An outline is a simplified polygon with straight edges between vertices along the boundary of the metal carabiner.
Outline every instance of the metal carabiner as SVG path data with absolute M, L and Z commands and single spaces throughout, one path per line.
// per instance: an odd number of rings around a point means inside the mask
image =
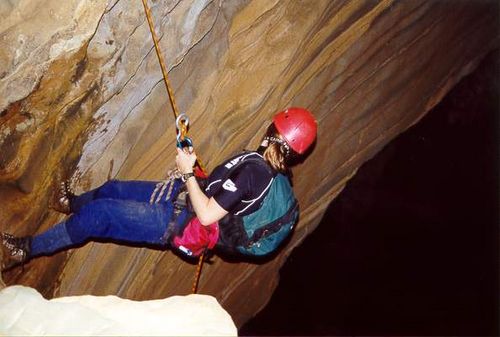
M 181 113 L 181 115 L 180 113 L 176 119 L 176 126 L 177 130 L 180 130 L 181 128 L 180 123 L 182 122 L 183 125 L 186 130 L 189 124 L 189 120 L 188 116 L 184 113 Z
M 192 139 L 186 136 L 189 123 L 189 119 L 187 115 L 183 113 L 176 118 L 177 138 L 176 136 L 177 142 L 177 147 L 182 148 L 188 147 L 192 147 L 193 145 Z
M 193 147 L 193 142 L 190 137 L 184 136 L 182 140 L 180 137 L 180 134 L 178 134 L 177 137 L 177 147 L 182 149 L 186 147 Z

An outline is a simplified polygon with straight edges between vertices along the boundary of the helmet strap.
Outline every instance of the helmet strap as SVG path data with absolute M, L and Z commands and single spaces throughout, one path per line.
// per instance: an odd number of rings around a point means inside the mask
M 282 139 L 275 137 L 271 136 L 267 136 L 263 139 L 266 140 L 269 142 L 279 143 L 285 149 L 286 155 L 287 157 L 290 153 L 290 147 L 287 142 Z

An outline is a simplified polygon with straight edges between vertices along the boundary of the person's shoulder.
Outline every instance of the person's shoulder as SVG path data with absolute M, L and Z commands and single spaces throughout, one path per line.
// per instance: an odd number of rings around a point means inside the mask
M 252 175 L 261 177 L 262 178 L 267 177 L 271 178 L 275 176 L 277 172 L 275 172 L 272 168 L 262 156 L 261 154 L 255 153 L 250 156 L 245 160 L 245 164 L 246 170 L 252 173 Z
M 259 154 L 255 152 L 250 152 L 244 151 L 246 152 L 241 152 L 230 157 L 223 161 L 219 166 L 222 166 L 229 170 L 232 169 L 236 168 L 239 166 L 249 158 L 251 160 L 254 158 L 258 158 Z
M 241 159 L 242 163 L 248 166 L 263 167 L 263 168 L 270 167 L 269 165 L 261 154 L 257 152 L 252 151 L 250 152 L 246 152 L 242 154 Z
M 236 156 L 231 160 L 227 161 L 226 167 L 232 171 L 231 176 L 239 176 L 240 178 L 258 175 L 259 176 L 272 176 L 273 172 L 272 168 L 268 165 L 263 156 L 256 152 L 244 152 Z
M 259 153 L 255 151 L 246 151 L 240 154 L 242 162 L 243 161 L 249 161 L 251 162 L 259 160 L 264 161 L 264 157 Z

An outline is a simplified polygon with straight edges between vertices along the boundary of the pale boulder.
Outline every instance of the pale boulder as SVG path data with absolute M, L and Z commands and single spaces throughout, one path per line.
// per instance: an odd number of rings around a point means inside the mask
M 155 335 L 170 336 L 237 336 L 237 330 L 230 316 L 219 304 L 215 298 L 207 295 L 201 295 L 175 296 L 163 299 L 143 301 L 134 301 L 112 296 L 90 296 L 92 295 L 64 297 L 47 300 L 33 288 L 21 286 L 11 286 L 0 291 L 0 335 L 38 335 L 84 335 L 88 336 L 103 335 L 132 335 L 151 336 Z

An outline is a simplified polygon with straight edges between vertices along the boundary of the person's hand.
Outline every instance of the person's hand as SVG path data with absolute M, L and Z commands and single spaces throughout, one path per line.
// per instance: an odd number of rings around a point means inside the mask
M 182 174 L 186 174 L 188 173 L 193 172 L 193 166 L 195 165 L 197 158 L 196 154 L 193 150 L 193 146 L 188 148 L 176 148 L 177 150 L 176 163 L 178 169 Z

